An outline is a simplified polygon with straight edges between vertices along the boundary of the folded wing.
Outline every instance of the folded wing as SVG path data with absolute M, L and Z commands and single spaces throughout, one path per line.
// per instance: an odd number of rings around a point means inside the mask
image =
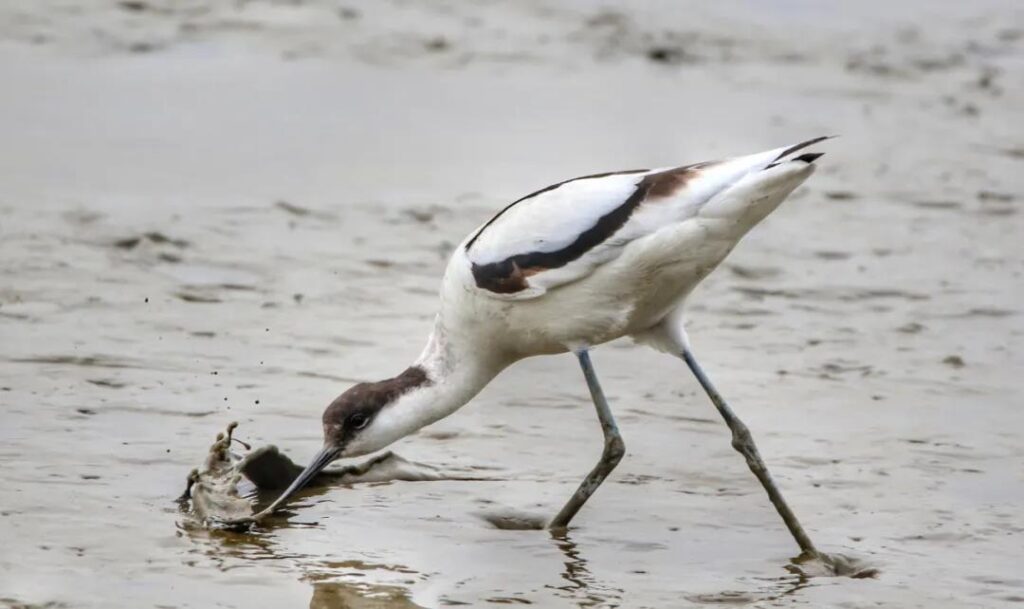
M 796 145 L 732 159 L 664 169 L 623 171 L 582 177 L 552 185 L 513 202 L 481 227 L 464 245 L 476 287 L 489 296 L 507 299 L 536 298 L 553 289 L 587 276 L 600 266 L 616 258 L 628 243 L 654 232 L 669 223 L 682 221 L 697 214 L 704 204 L 751 172 L 763 170 L 823 137 Z

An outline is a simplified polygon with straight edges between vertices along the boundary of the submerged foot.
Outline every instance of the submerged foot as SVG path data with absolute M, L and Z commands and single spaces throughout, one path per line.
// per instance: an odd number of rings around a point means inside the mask
M 859 558 L 838 553 L 831 553 L 817 552 L 813 554 L 803 554 L 793 559 L 788 569 L 807 577 L 847 577 L 859 579 L 877 577 L 880 572 L 878 568 Z

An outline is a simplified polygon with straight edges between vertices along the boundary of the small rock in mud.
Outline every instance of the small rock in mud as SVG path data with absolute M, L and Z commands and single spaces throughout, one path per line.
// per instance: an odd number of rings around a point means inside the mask
M 764 279 L 774 277 L 781 274 L 781 270 L 773 267 L 758 267 L 735 264 L 730 264 L 726 266 L 735 276 L 744 279 Z
M 966 365 L 962 357 L 958 355 L 950 355 L 943 359 L 942 362 L 947 365 L 954 368 L 962 368 Z
M 307 216 L 311 214 L 311 210 L 282 200 L 275 203 L 275 207 L 276 207 L 290 214 L 297 216 Z
M 171 245 L 179 249 L 187 247 L 189 244 L 187 240 L 170 238 L 162 233 L 154 231 L 150 231 L 139 236 L 129 237 L 117 240 L 112 244 L 116 247 L 123 249 L 133 249 L 142 243 L 147 242 L 159 245 Z
M 993 191 L 989 190 L 982 190 L 977 193 L 978 199 L 983 202 L 1003 202 L 1005 203 L 1012 202 L 1015 198 L 1013 194 Z
M 117 4 L 121 9 L 133 12 L 141 12 L 146 10 L 150 7 L 144 2 L 133 0 L 123 0 Z
M 202 303 L 209 304 L 222 302 L 218 297 L 200 294 L 193 292 L 186 292 L 182 291 L 175 294 L 176 297 L 183 301 L 191 303 Z
M 451 44 L 447 39 L 442 36 L 437 36 L 426 41 L 424 44 L 425 49 L 432 52 L 441 52 L 449 50 L 451 48 Z
M 856 193 L 849 191 L 826 191 L 824 193 L 825 197 L 834 200 L 853 200 L 858 198 Z
M 540 515 L 511 511 L 496 513 L 484 513 L 478 514 L 481 518 L 496 528 L 502 530 L 543 530 L 546 526 L 548 519 Z
M 337 13 L 340 18 L 344 20 L 355 20 L 360 18 L 361 14 L 359 11 L 353 8 L 343 6 L 338 9 Z
M 673 46 L 656 46 L 647 50 L 646 57 L 652 62 L 670 65 L 676 65 L 688 62 L 692 62 L 695 58 L 690 55 L 682 48 Z
M 925 329 L 925 326 L 917 322 L 910 322 L 901 326 L 896 329 L 899 332 L 907 334 L 917 334 L 921 332 Z

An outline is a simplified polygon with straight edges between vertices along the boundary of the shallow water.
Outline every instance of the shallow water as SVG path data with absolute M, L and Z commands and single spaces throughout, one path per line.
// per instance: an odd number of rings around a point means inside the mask
M 719 6 L 651 4 L 630 19 L 586 6 L 349 4 L 356 18 L 328 3 L 215 3 L 213 9 L 141 10 L 71 2 L 0 8 L 0 117 L 5 143 L 0 149 L 0 566 L 0 605 L 91 607 L 309 607 L 584 606 L 999 607 L 1020 604 L 1024 489 L 1020 369 L 1022 362 L 1021 138 L 1012 128 L 1023 102 L 1020 9 L 1010 2 L 873 4 L 779 3 L 765 16 L 749 2 Z M 661 166 L 776 146 L 823 133 L 839 133 L 813 178 L 743 243 L 692 298 L 691 338 L 709 374 L 750 426 L 773 473 L 819 547 L 877 564 L 876 579 L 807 578 L 787 568 L 796 549 L 695 382 L 677 361 L 621 341 L 596 351 L 593 358 L 626 439 L 627 457 L 564 536 L 492 524 L 550 519 L 600 453 L 600 432 L 578 370 L 569 356 L 525 361 L 509 370 L 462 412 L 395 446 L 409 460 L 474 479 L 312 488 L 271 526 L 246 534 L 184 527 L 174 499 L 218 428 L 237 418 L 252 444 L 275 444 L 300 461 L 318 449 L 321 408 L 351 383 L 395 373 L 417 356 L 433 315 L 437 282 L 452 245 L 506 201 L 571 175 L 636 166 Z

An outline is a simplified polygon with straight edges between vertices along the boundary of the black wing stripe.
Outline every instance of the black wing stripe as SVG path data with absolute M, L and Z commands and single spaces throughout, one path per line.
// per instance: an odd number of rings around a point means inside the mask
M 590 228 L 583 232 L 569 245 L 561 249 L 549 252 L 538 251 L 515 255 L 498 262 L 480 265 L 472 263 L 472 272 L 477 286 L 495 293 L 504 294 L 518 292 L 529 287 L 525 280 L 531 275 L 541 271 L 562 267 L 578 258 L 607 239 L 625 224 L 635 209 L 644 199 L 652 184 L 647 181 L 641 181 L 632 195 L 622 204 L 603 216 Z
M 556 251 L 546 252 L 537 251 L 514 255 L 498 262 L 483 264 L 472 263 L 471 268 L 477 287 L 499 294 L 515 293 L 529 288 L 527 280 L 529 276 L 548 270 L 562 267 L 578 259 L 595 247 L 608 240 L 627 222 L 637 207 L 648 198 L 670 197 L 685 187 L 689 180 L 699 174 L 700 170 L 716 163 L 706 162 L 667 170 L 645 176 L 638 183 L 635 190 L 622 204 L 599 218 L 593 226 L 580 234 L 572 243 Z M 637 170 L 628 172 L 614 172 L 618 174 L 638 173 L 649 170 Z M 539 192 L 544 192 L 560 186 L 564 182 Z M 613 173 L 586 177 L 604 177 Z
M 465 247 L 466 252 L 472 246 L 482 233 L 505 213 L 517 204 L 558 188 L 569 183 L 581 180 L 600 178 L 616 175 L 626 175 L 646 172 L 649 169 L 638 169 L 636 170 L 631 170 L 608 172 L 577 177 L 551 185 L 529 194 L 514 201 L 501 210 L 483 225 L 471 239 L 467 243 Z

